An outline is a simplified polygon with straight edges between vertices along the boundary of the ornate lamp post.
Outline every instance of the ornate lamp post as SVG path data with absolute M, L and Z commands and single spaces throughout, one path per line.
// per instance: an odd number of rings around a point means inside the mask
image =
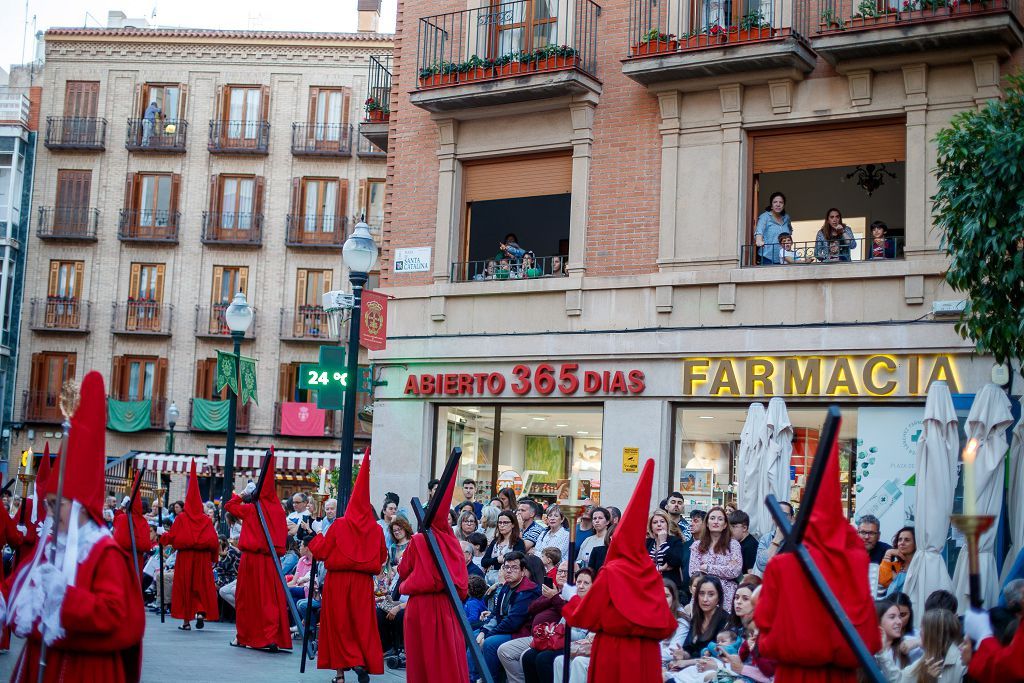
M 254 317 L 253 309 L 248 305 L 244 293 L 238 292 L 224 314 L 225 321 L 230 330 L 233 343 L 234 366 L 236 375 L 235 380 L 235 387 L 239 386 L 238 370 L 239 372 L 241 342 Z M 235 392 L 228 391 L 229 410 L 222 496 L 222 505 L 228 501 L 233 493 L 234 477 L 234 455 L 236 435 L 237 407 L 237 396 Z M 222 528 L 220 533 L 227 535 L 229 530 Z M 222 518 L 222 527 L 226 526 L 226 518 Z

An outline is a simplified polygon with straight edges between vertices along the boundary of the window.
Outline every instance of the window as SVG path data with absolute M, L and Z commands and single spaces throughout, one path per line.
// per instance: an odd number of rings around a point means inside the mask
M 372 232 L 377 233 L 381 231 L 383 225 L 384 213 L 385 179 L 370 178 L 360 182 L 360 194 L 361 204 L 360 209 L 364 220 L 370 227 Z
M 165 396 L 167 369 L 167 359 L 151 356 L 121 356 L 113 358 L 113 370 L 111 376 L 111 388 L 113 396 L 118 400 L 127 401 L 154 400 L 154 406 Z
M 70 261 L 50 260 L 48 291 L 45 314 L 45 327 L 78 329 L 82 310 L 80 298 L 83 284 L 84 261 Z
M 333 274 L 331 270 L 298 269 L 297 273 L 296 286 L 296 309 L 294 319 L 294 336 L 299 337 L 311 337 L 315 338 L 328 336 L 328 325 L 327 314 L 322 307 L 322 293 L 331 290 Z
M 66 83 L 65 106 L 64 113 L 65 117 L 78 117 L 93 118 L 98 116 L 98 100 L 100 83 L 89 81 L 69 81 Z
M 165 268 L 165 264 L 132 263 L 127 308 L 126 330 L 131 331 L 142 331 L 157 332 L 161 331 L 162 313 L 162 299 Z
M 346 179 L 305 177 L 293 179 L 288 242 L 300 244 L 320 244 L 341 245 L 344 240 L 344 228 L 346 220 L 348 192 L 348 183 Z
M 226 123 L 225 137 L 233 141 L 249 141 L 254 145 L 261 132 L 262 124 L 267 119 L 269 100 L 269 89 L 265 86 L 228 86 L 224 92 L 221 113 L 221 120 Z
M 438 477 L 453 446 L 463 449 L 457 479 L 471 478 L 477 481 L 477 499 L 486 504 L 503 488 L 512 488 L 517 497 L 528 496 L 546 505 L 568 497 L 568 484 L 575 470 L 579 475 L 580 489 L 577 493 L 600 503 L 600 483 L 603 411 L 599 406 L 554 407 L 550 406 L 450 406 L 440 405 L 436 415 L 434 472 Z
M 218 217 L 218 229 L 223 230 L 250 230 L 255 226 L 262 211 L 264 181 L 262 177 L 221 175 L 211 177 L 211 214 Z
M 315 140 L 340 140 L 340 132 L 342 127 L 347 126 L 349 121 L 350 93 L 349 88 L 331 88 L 311 87 L 310 92 L 309 114 L 308 121 L 312 126 Z
M 196 382 L 194 397 L 210 400 L 226 400 L 230 389 L 226 386 L 219 392 L 214 391 L 216 372 L 216 358 L 209 358 L 197 360 Z
M 180 175 L 163 173 L 135 173 L 128 176 L 126 183 L 126 208 L 129 212 L 127 225 L 132 236 L 143 237 L 167 237 L 169 228 L 176 236 L 178 201 L 180 186 Z
M 91 170 L 65 170 L 58 170 L 57 180 L 56 207 L 54 214 L 54 232 L 63 231 L 73 232 L 87 229 L 89 220 L 89 206 L 91 187 Z
M 209 334 L 216 334 L 229 335 L 231 331 L 224 318 L 224 313 L 237 292 L 247 293 L 248 267 L 238 267 L 214 266 L 211 293 L 211 306 L 209 324 Z
M 164 122 L 169 123 L 177 121 L 184 118 L 185 106 L 185 97 L 187 90 L 187 86 L 180 84 L 162 84 L 148 83 L 142 86 L 142 96 L 138 106 L 139 116 L 143 117 L 150 103 L 155 102 L 160 109 Z
M 32 359 L 29 397 L 27 405 L 27 419 L 31 420 L 60 423 L 63 419 L 59 402 L 61 390 L 65 382 L 75 379 L 76 353 L 42 352 L 33 354 Z
M 538 49 L 555 42 L 555 33 L 557 29 L 557 21 L 558 3 L 551 0 L 526 0 L 522 2 L 505 5 L 495 0 L 490 3 L 495 9 L 495 21 L 497 33 L 497 49 L 493 57 Z

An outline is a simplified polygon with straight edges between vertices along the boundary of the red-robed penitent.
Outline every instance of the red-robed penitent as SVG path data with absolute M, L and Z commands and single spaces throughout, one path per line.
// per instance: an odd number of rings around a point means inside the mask
M 137 561 L 138 571 L 141 572 L 146 563 L 146 557 L 153 547 L 148 522 L 143 515 L 140 496 L 136 495 L 132 505 L 130 514 L 135 538 L 135 550 Z M 132 551 L 131 534 L 131 528 L 128 522 L 128 513 L 119 507 L 115 512 L 112 531 L 114 539 L 121 548 L 131 555 Z M 134 560 L 132 564 L 133 572 L 135 568 Z M 141 583 L 141 575 L 139 579 Z
M 377 626 L 373 579 L 387 559 L 387 551 L 382 528 L 377 524 L 369 495 L 370 460 L 368 452 L 359 470 L 350 501 L 343 515 L 333 522 L 325 535 L 317 535 L 308 545 L 316 560 L 325 562 L 327 574 L 322 591 L 317 667 L 321 669 L 350 669 L 358 666 L 365 667 L 370 674 L 384 674 L 382 647 Z
M 588 683 L 659 683 L 663 680 L 659 642 L 674 633 L 679 624 L 666 603 L 663 578 L 652 562 L 645 545 L 654 463 L 649 459 L 645 464 L 636 487 L 616 529 L 604 563 L 592 587 L 584 598 L 575 597 L 563 608 L 563 615 L 570 626 L 584 628 L 595 633 L 588 679 Z
M 161 542 L 174 548 L 176 552 L 172 589 L 171 614 L 173 618 L 190 622 L 198 613 L 210 620 L 218 620 L 218 595 L 213 573 L 213 564 L 219 559 L 219 540 L 211 519 L 205 514 L 199 491 L 195 460 L 192 460 L 183 513 L 176 517 L 169 531 L 161 536 Z
M 64 488 L 65 505 L 74 500 L 88 515 L 88 520 L 80 525 L 73 514 L 69 523 L 77 525 L 79 554 L 74 569 L 74 586 L 67 585 L 58 609 L 63 634 L 47 648 L 44 682 L 53 683 L 68 681 L 121 683 L 140 681 L 142 656 L 141 649 L 145 620 L 141 596 L 129 556 L 119 547 L 105 527 L 103 518 L 106 410 L 106 400 L 102 377 L 97 372 L 89 372 L 83 380 L 79 407 L 71 421 L 71 434 L 67 445 Z M 38 620 L 26 642 L 12 673 L 11 681 L 34 683 L 37 679 L 42 637 Z M 39 590 L 34 581 L 41 576 L 40 566 L 25 568 L 26 581 L 19 590 Z M 12 596 L 12 608 L 19 610 L 18 594 Z
M 792 552 L 777 555 L 768 563 L 754 616 L 760 632 L 758 644 L 760 654 L 777 662 L 775 683 L 805 682 L 838 683 L 857 681 L 858 662 L 852 650 L 843 638 Z M 878 652 L 881 646 L 877 616 L 868 584 L 868 556 L 862 541 L 843 513 L 840 495 L 838 444 L 834 441 L 803 543 L 870 652 Z
M 431 556 L 427 540 L 422 533 L 417 533 L 412 538 L 399 563 L 400 591 L 409 596 L 403 623 L 407 663 L 406 674 L 408 683 L 436 683 L 442 679 L 447 683 L 467 683 L 469 679 L 466 642 L 441 576 Z M 453 476 L 450 483 L 444 492 L 431 526 L 449 573 L 461 600 L 465 600 L 468 593 L 468 573 L 462 548 L 448 524 L 447 513 L 451 506 L 455 481 Z
M 1011 642 L 1005 647 L 1001 646 L 994 637 L 985 638 L 979 643 L 968 668 L 968 677 L 978 683 L 1024 683 L 1024 627 L 1019 625 Z
M 276 497 L 273 455 L 271 451 L 268 473 L 257 503 L 246 503 L 235 493 L 225 506 L 226 511 L 243 522 L 238 548 L 241 552 L 236 589 L 236 628 L 238 644 L 254 648 L 276 647 L 290 650 L 292 646 L 288 617 L 288 606 L 274 561 L 254 506 L 258 504 L 263 512 L 277 556 L 284 555 L 287 537 L 286 515 L 280 502 Z

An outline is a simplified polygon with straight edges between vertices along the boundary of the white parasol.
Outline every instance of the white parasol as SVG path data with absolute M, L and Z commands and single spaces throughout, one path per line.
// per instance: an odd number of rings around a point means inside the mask
M 922 606 L 932 592 L 940 589 L 952 591 L 953 587 L 942 553 L 948 536 L 957 482 L 957 461 L 959 446 L 959 424 L 949 389 L 945 382 L 933 382 L 928 391 L 923 420 L 923 427 L 917 443 L 915 532 L 917 548 L 909 566 L 904 591 L 910 596 L 912 604 Z M 924 611 L 920 606 L 915 615 L 915 628 L 919 628 Z
M 1024 416 L 1017 423 L 1014 429 L 1010 452 L 1010 476 L 1008 510 L 1010 533 L 1010 549 L 1004 561 L 1002 574 L 1000 583 L 1004 585 L 1019 556 L 1024 550 Z
M 750 516 L 749 532 L 757 538 L 774 528 L 764 503 L 764 499 L 767 493 L 764 483 L 766 479 L 767 417 L 763 404 L 755 402 L 750 405 L 745 423 L 741 431 L 738 459 L 739 474 L 738 479 L 738 506 Z
M 967 420 L 966 437 L 977 439 L 978 445 L 975 467 L 977 514 L 998 516 L 1003 502 L 1003 463 L 1008 446 L 1005 432 L 1012 423 L 1009 401 L 1004 392 L 996 384 L 988 383 L 976 397 Z M 996 523 L 979 538 L 979 563 L 981 594 L 985 607 L 993 607 L 997 605 L 999 593 L 998 574 L 994 552 L 995 537 L 998 527 L 998 518 Z M 959 554 L 953 578 L 961 614 L 969 603 L 969 573 L 967 549 L 965 545 Z
M 767 451 L 768 455 L 766 477 L 767 486 L 766 493 L 772 493 L 781 501 L 789 502 L 791 489 L 790 478 L 790 464 L 793 448 L 793 427 L 789 417 L 785 402 L 781 397 L 773 397 L 769 402 L 767 410 L 767 430 L 768 436 Z

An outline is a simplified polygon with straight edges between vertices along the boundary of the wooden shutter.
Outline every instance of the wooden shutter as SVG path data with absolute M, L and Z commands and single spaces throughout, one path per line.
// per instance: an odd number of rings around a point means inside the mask
M 839 127 L 824 126 L 757 133 L 751 133 L 753 152 L 753 170 L 754 174 L 788 171 L 904 161 L 906 157 L 906 125 L 904 121 L 894 122 L 890 120 L 880 123 Z
M 307 303 L 305 300 L 305 295 L 308 275 L 308 271 L 305 269 L 298 269 L 296 281 L 296 311 L 301 306 Z
M 127 395 L 127 385 L 129 374 L 126 370 L 126 357 L 122 356 L 115 356 L 112 360 L 112 365 L 110 385 L 111 393 L 116 400 L 123 400 Z
M 214 266 L 211 290 L 211 304 L 214 305 L 221 303 L 220 298 L 223 284 L 224 268 L 223 266 Z
M 317 106 L 320 89 L 319 87 L 311 87 L 309 93 L 308 115 L 307 122 L 310 128 L 307 131 L 307 135 L 312 138 L 313 132 L 312 126 L 317 123 Z
M 46 358 L 44 353 L 37 353 L 32 355 L 31 360 L 30 390 L 34 392 L 46 391 Z
M 294 400 L 295 391 L 294 388 L 295 385 L 293 365 L 289 363 L 281 363 L 279 367 L 278 397 L 280 402 L 289 402 Z
M 302 195 L 302 189 L 303 179 L 297 177 L 292 179 L 291 184 L 291 196 L 289 213 L 294 216 L 299 216 L 303 214 Z
M 465 202 L 564 194 L 571 193 L 572 177 L 572 159 L 571 152 L 519 157 L 507 157 L 499 160 L 473 161 L 463 162 L 463 193 Z
M 99 82 L 83 81 L 68 81 L 66 84 L 65 117 L 77 117 L 92 118 L 97 116 L 98 106 Z
M 215 221 L 215 225 L 219 225 L 219 220 L 214 216 L 219 213 L 220 197 L 220 191 L 219 176 L 215 174 L 210 176 L 209 193 L 209 216 L 211 220 Z
M 79 208 L 83 209 L 89 206 L 89 202 L 91 191 L 91 171 L 85 170 L 58 170 L 56 204 L 58 208 Z
M 73 296 L 78 300 L 81 296 L 81 292 L 84 282 L 84 261 L 77 261 L 76 260 L 74 270 Z
M 152 392 L 153 404 L 153 409 L 156 410 L 159 400 L 166 396 L 166 389 L 168 365 L 168 359 L 164 358 L 157 358 L 155 367 L 153 388 Z
M 143 102 L 144 98 L 144 93 L 148 94 L 149 87 L 148 84 L 138 84 L 134 87 L 133 96 L 132 118 L 140 118 L 144 116 L 145 110 L 148 105 L 148 101 L 144 106 Z
M 66 373 L 62 380 L 61 385 L 63 387 L 63 383 L 70 380 L 74 380 L 76 376 L 76 366 L 77 354 L 73 353 L 65 354 L 67 364 Z M 58 387 L 58 392 L 62 387 Z
M 60 267 L 62 262 L 60 261 L 51 260 L 48 283 L 48 296 L 51 297 L 57 296 L 58 292 L 59 278 Z
M 165 271 L 165 264 L 156 264 L 156 276 L 155 299 L 158 303 L 162 303 L 163 299 L 162 299 Z
M 137 263 L 132 263 L 131 266 L 129 288 L 129 297 L 138 298 L 140 294 L 140 286 L 141 268 L 143 264 Z
M 260 115 L 257 120 L 261 122 L 265 121 L 269 121 L 270 117 L 269 101 L 270 93 L 270 88 L 266 84 L 260 87 L 261 104 Z
M 207 399 L 212 398 L 214 394 L 214 374 L 216 367 L 216 359 L 201 359 L 197 361 L 196 376 L 195 397 Z
M 332 284 L 333 270 L 324 270 L 323 273 L 323 281 L 324 291 L 332 291 Z M 321 305 L 321 300 L 318 294 L 317 296 L 317 300 L 311 303 L 315 305 Z
M 237 289 L 248 297 L 247 285 L 248 271 L 248 267 L 243 266 L 238 268 L 238 278 Z
M 335 220 L 338 225 L 344 226 L 344 219 L 347 214 L 348 184 L 347 179 L 339 178 L 336 195 L 335 216 Z
M 227 94 L 227 86 L 221 85 L 217 87 L 215 98 L 215 120 L 222 122 L 228 120 L 229 114 L 229 98 Z M 226 129 L 220 131 L 222 137 L 226 133 Z
M 125 194 L 123 204 L 123 208 L 127 210 L 137 210 L 141 209 L 137 194 L 140 186 L 139 177 L 139 173 L 128 173 L 126 177 Z
M 187 119 L 186 112 L 188 85 L 183 83 L 178 85 L 180 89 L 179 102 L 179 109 L 176 115 L 177 120 L 183 120 Z
M 351 89 L 347 87 L 342 89 L 343 94 L 342 101 L 342 124 L 347 126 L 350 120 L 351 94 Z
M 181 174 L 171 174 L 171 181 L 169 210 L 173 221 L 173 216 L 179 209 L 179 204 L 181 184 Z
M 253 213 L 257 215 L 262 215 L 264 207 L 265 179 L 263 176 L 257 176 L 254 180 L 254 192 Z

